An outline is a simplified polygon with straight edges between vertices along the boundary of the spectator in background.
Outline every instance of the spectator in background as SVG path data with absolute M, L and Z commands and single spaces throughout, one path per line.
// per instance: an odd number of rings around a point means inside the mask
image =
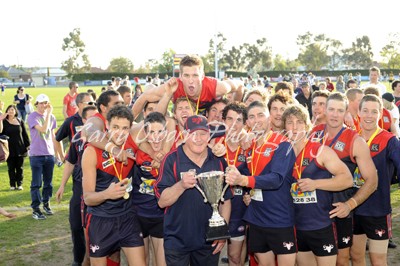
M 331 79 L 330 77 L 326 77 L 325 79 L 326 83 L 326 89 L 330 92 L 334 91 L 335 88 L 334 87 L 333 82 L 332 84 Z
M 400 101 L 400 80 L 394 80 L 391 85 L 393 91 L 393 95 L 395 99 L 395 103 L 398 107 L 399 106 L 398 102 Z
M 116 79 L 115 77 L 115 82 L 114 89 L 117 90 L 121 85 L 122 80 L 121 77 L 117 77 Z
M 319 80 L 316 78 L 315 77 L 313 85 L 311 86 L 312 92 L 318 91 L 319 89 Z
M 343 93 L 345 92 L 344 87 L 345 89 L 345 84 L 343 78 L 342 74 L 341 76 L 340 74 L 337 78 L 336 87 L 336 91 L 339 92 Z
M 152 83 L 156 86 L 159 86 L 161 83 L 161 81 L 159 77 L 159 74 L 156 74 L 154 78 Z
M 122 85 L 117 90 L 120 94 L 124 101 L 125 105 L 129 107 L 130 108 L 132 108 L 132 101 L 133 97 L 132 96 L 132 92 L 131 87 L 126 86 Z
M 127 75 L 125 75 L 124 79 L 121 84 L 121 85 L 126 86 L 130 88 L 132 87 L 129 76 Z
M 26 112 L 25 105 L 30 103 L 32 96 L 29 95 L 24 93 L 25 88 L 21 86 L 19 87 L 18 88 L 17 93 L 14 97 L 14 104 L 16 104 L 16 107 L 18 111 L 18 118 L 19 118 L 25 122 L 26 122 L 26 116 L 28 115 Z
M 389 111 L 391 115 L 392 119 L 392 123 L 394 123 L 396 131 L 397 132 L 391 132 L 398 137 L 399 137 L 400 130 L 399 129 L 399 119 L 400 115 L 399 114 L 399 110 L 395 104 L 395 102 L 394 104 L 395 99 L 392 93 L 386 92 L 388 93 L 384 93 L 382 96 L 383 107 Z
M 132 104 L 137 100 L 142 93 L 143 92 L 142 88 L 140 84 L 138 84 L 135 86 L 135 90 L 134 95 L 132 100 Z
M 301 85 L 302 92 L 300 93 L 295 97 L 296 99 L 299 103 L 300 104 L 307 108 L 309 115 L 310 119 L 312 116 L 312 100 L 310 86 L 308 82 L 303 82 Z
M 3 83 L 1 83 L 1 93 L 3 97 L 5 95 L 5 91 L 6 85 Z
M 349 79 L 346 83 L 346 90 L 354 88 L 359 88 L 359 87 L 356 81 L 352 79 Z
M 95 100 L 96 102 L 97 96 L 94 90 L 90 89 L 88 89 L 87 91 L 92 97 L 94 102 Z
M 78 108 L 75 100 L 78 94 L 78 90 L 79 86 L 77 82 L 76 82 L 73 81 L 69 83 L 69 90 L 70 90 L 64 98 L 63 101 L 63 109 L 62 111 L 64 118 L 65 119 L 75 114 L 78 110 Z
M 319 82 L 318 88 L 319 86 L 319 91 L 325 91 L 330 92 L 327 90 L 327 86 L 326 82 Z
M 54 115 L 52 114 L 53 108 L 47 95 L 41 94 L 37 96 L 35 104 L 36 110 L 28 116 L 28 120 L 27 120 L 30 131 L 31 140 L 32 140 L 29 153 L 32 176 L 30 191 L 32 201 L 31 206 L 33 210 L 32 217 L 37 220 L 42 220 L 47 218 L 40 210 L 40 205 L 43 201 L 43 209 L 46 214 L 51 215 L 54 213 L 50 207 L 50 199 L 52 195 L 53 186 L 52 188 L 53 173 L 55 161 L 55 151 L 53 142 L 55 138 L 54 131 L 56 127 L 56 120 Z M 43 183 L 42 195 L 40 192 Z
M 372 87 L 376 87 L 379 89 L 380 95 L 384 95 L 382 94 L 386 93 L 386 86 L 379 81 L 381 75 L 380 70 L 378 67 L 374 66 L 370 68 L 369 73 L 369 82 L 362 85 L 361 88 L 362 89 L 364 90 L 365 88 Z
M 3 127 L 1 131 L 0 131 L 2 135 L 8 136 L 9 152 L 9 156 L 7 160 L 8 173 L 9 177 L 10 185 L 10 190 L 22 190 L 23 178 L 23 170 L 24 160 L 27 155 L 27 150 L 30 145 L 30 141 L 25 127 L 25 123 L 18 118 L 18 111 L 16 105 L 9 105 L 6 110 L 4 115 L 0 119 L 2 119 Z

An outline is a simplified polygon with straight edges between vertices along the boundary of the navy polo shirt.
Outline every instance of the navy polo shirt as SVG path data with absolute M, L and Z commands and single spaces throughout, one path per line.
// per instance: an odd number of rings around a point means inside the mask
M 68 137 L 70 142 L 76 133 L 80 131 L 83 124 L 82 117 L 77 113 L 66 119 L 57 131 L 55 137 L 58 142 L 59 142 Z
M 206 243 L 205 238 L 207 226 L 212 215 L 212 206 L 208 203 L 204 203 L 203 196 L 196 188 L 184 190 L 184 192 L 173 205 L 166 208 L 164 219 L 164 247 L 168 249 L 188 252 L 205 248 L 209 248 L 212 243 Z M 183 150 L 183 144 L 166 156 L 161 166 L 159 176 L 155 185 L 155 193 L 158 199 L 165 188 L 171 187 L 176 183 L 180 181 L 180 173 L 189 171 L 191 169 L 195 169 L 197 174 L 212 171 L 225 171 L 227 165 L 223 157 L 219 158 L 214 155 L 209 148 L 207 157 L 201 169 L 187 157 Z M 233 197 L 231 190 L 228 188 L 223 198 L 230 199 Z
M 74 169 L 72 174 L 74 182 L 75 181 L 82 182 L 82 173 L 81 162 L 85 143 L 82 141 L 81 136 L 81 132 L 78 132 L 75 137 L 73 142 L 72 140 L 72 143 L 71 141 L 70 148 L 66 157 L 67 161 L 74 165 Z

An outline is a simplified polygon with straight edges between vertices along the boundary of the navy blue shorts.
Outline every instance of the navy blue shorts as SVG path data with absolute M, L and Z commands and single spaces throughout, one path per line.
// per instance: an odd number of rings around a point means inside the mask
M 338 218 L 336 217 L 334 221 L 335 223 L 337 233 L 338 247 L 340 249 L 348 248 L 352 246 L 353 240 L 353 217 L 342 218 Z
M 315 256 L 330 256 L 335 255 L 338 253 L 335 229 L 332 225 L 329 226 L 321 229 L 315 230 L 306 231 L 297 229 L 297 234 L 298 252 L 305 252 L 312 251 Z
M 163 218 L 149 218 L 141 216 L 138 216 L 139 223 L 143 234 L 143 238 L 145 238 L 149 236 L 157 238 L 162 238 L 164 237 L 163 230 Z
M 110 255 L 121 248 L 126 247 L 135 247 L 144 246 L 143 238 L 139 223 L 136 214 L 129 213 L 118 217 L 107 218 L 103 217 L 95 216 L 91 214 L 87 214 L 87 229 L 90 257 L 104 257 Z
M 233 221 L 231 220 L 229 224 L 229 232 L 232 238 L 244 236 L 246 233 L 246 222 L 245 222 L 242 220 L 237 220 Z
M 391 215 L 389 214 L 386 216 L 376 217 L 366 216 L 354 215 L 354 235 L 358 235 L 365 234 L 369 239 L 378 240 L 385 240 L 389 239 L 392 235 L 391 228 Z

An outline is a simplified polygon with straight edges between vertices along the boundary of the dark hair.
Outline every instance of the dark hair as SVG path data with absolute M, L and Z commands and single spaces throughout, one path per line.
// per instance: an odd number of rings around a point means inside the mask
M 166 121 L 165 116 L 158 112 L 152 112 L 148 114 L 144 120 L 144 129 L 146 133 L 148 130 L 149 124 L 155 123 L 159 123 L 163 125 L 164 126 L 166 125 Z
M 81 92 L 83 93 L 79 93 L 76 98 L 75 100 L 76 104 L 82 103 L 84 98 L 88 96 L 90 96 L 90 94 L 86 92 Z
M 91 110 L 97 110 L 96 106 L 91 105 L 84 107 L 84 108 L 82 112 L 82 117 L 83 119 L 87 119 L 87 112 Z
M 87 91 L 92 97 L 95 102 L 97 98 L 96 92 L 94 90 L 90 89 L 87 90 Z
M 369 95 L 371 94 L 375 95 L 379 97 L 381 97 L 379 89 L 376 87 L 370 86 L 372 87 L 368 87 L 364 89 L 364 93 L 365 95 Z
M 278 101 L 286 105 L 288 104 L 292 104 L 293 102 L 293 100 L 291 96 L 287 94 L 280 90 L 272 96 L 271 97 L 268 102 L 267 105 L 269 111 L 271 111 L 271 107 L 273 102 Z
M 12 108 L 15 110 L 15 117 L 17 117 L 19 113 L 17 108 L 16 105 L 12 104 L 10 105 L 6 108 L 5 113 L 9 112 L 7 111 Z M 8 114 L 7 114 L 6 119 L 8 119 Z
M 327 105 L 330 100 L 336 100 L 342 102 L 346 103 L 345 104 L 346 111 L 347 110 L 349 101 L 348 100 L 347 96 L 344 94 L 339 92 L 335 92 L 333 93 L 332 93 L 328 96 L 327 101 Z
M 346 84 L 346 88 L 350 88 L 350 84 L 357 84 L 357 82 L 355 80 L 351 79 L 347 81 Z
M 397 84 L 400 83 L 400 80 L 394 80 L 391 85 L 393 92 L 394 90 L 394 88 L 397 87 Z
M 111 101 L 111 96 L 120 96 L 120 94 L 116 91 L 112 90 L 108 90 L 103 92 L 102 92 L 97 100 L 97 106 L 99 113 L 101 113 L 101 109 L 100 106 L 102 105 L 107 107 L 109 102 Z
M 74 81 L 71 81 L 69 84 L 69 88 L 70 90 L 77 85 L 78 85 L 78 83 Z
M 268 110 L 268 109 L 267 105 L 263 102 L 257 101 L 253 101 L 247 108 L 247 113 L 249 113 L 251 109 L 256 108 L 254 107 L 259 107 L 264 109 L 267 110 Z
M 276 94 L 279 90 L 289 90 L 290 97 L 291 96 L 292 96 L 294 91 L 293 84 L 291 82 L 281 81 L 283 82 L 278 82 L 275 87 L 274 89 Z
M 111 108 L 107 115 L 107 121 L 110 123 L 112 119 L 116 117 L 119 118 L 125 118 L 129 120 L 130 124 L 132 124 L 134 120 L 134 118 L 132 112 L 127 106 L 121 105 L 116 105 Z
M 180 70 L 182 73 L 183 67 L 187 66 L 189 67 L 196 66 L 200 67 L 200 70 L 204 71 L 204 65 L 202 59 L 197 55 L 187 55 L 181 60 L 180 65 Z
M 365 95 L 360 102 L 359 109 L 360 111 L 364 102 L 377 102 L 379 104 L 379 108 L 381 109 L 383 108 L 383 104 L 381 98 L 380 98 L 377 96 L 373 94 L 367 94 L 369 95 Z
M 196 111 L 196 106 L 193 102 L 189 100 L 185 97 L 179 97 L 179 99 L 178 97 L 173 105 L 172 109 L 172 113 L 175 114 L 176 110 L 178 104 L 182 102 L 188 102 L 192 109 L 193 113 Z
M 222 119 L 225 120 L 226 120 L 227 113 L 231 110 L 239 114 L 242 114 L 243 119 L 243 123 L 245 123 L 247 120 L 247 110 L 245 104 L 240 102 L 234 102 L 225 106 L 222 113 Z
M 148 100 L 144 106 L 143 111 L 146 111 L 149 105 L 149 104 L 153 103 L 158 104 L 158 101 L 154 102 L 148 102 Z
M 117 90 L 120 94 L 122 96 L 126 93 L 128 93 L 126 92 L 132 93 L 132 91 L 130 87 L 126 86 L 122 85 L 124 86 L 120 86 Z
M 230 102 L 225 98 L 221 98 L 213 102 L 211 103 L 213 104 L 208 105 L 206 108 L 206 113 L 209 113 L 210 110 L 215 104 L 222 103 L 226 105 Z
M 329 91 L 316 91 L 312 93 L 312 100 L 313 102 L 314 98 L 319 97 L 325 97 L 327 99 L 329 96 Z
M 19 86 L 17 90 L 17 95 L 21 89 L 21 88 L 25 88 L 23 86 Z

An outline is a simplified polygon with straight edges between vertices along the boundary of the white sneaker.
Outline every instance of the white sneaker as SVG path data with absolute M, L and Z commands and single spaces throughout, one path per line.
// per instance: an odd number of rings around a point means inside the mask
M 10 187 L 11 192 L 12 191 L 16 189 L 15 187 Z
M 23 190 L 23 187 L 22 186 L 18 186 L 17 189 L 18 190 Z

